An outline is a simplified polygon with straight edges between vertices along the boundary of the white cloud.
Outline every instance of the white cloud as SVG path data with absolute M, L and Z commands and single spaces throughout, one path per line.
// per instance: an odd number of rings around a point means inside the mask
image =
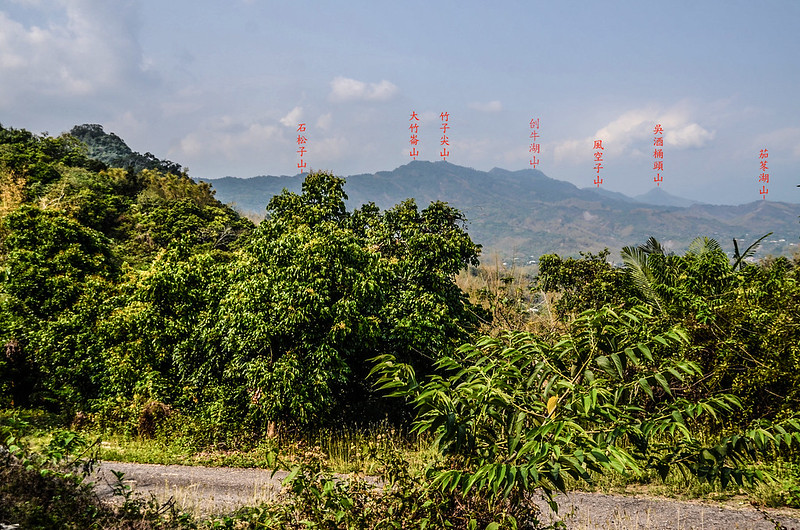
M 591 156 L 591 150 L 595 139 L 603 140 L 605 154 L 622 155 L 645 155 L 647 151 L 642 151 L 643 147 L 651 148 L 655 124 L 661 124 L 664 131 L 664 147 L 676 149 L 701 148 L 714 139 L 716 133 L 706 129 L 691 119 L 687 110 L 677 106 L 662 112 L 654 108 L 634 109 L 624 113 L 589 137 L 581 139 L 570 139 L 557 143 L 554 147 L 554 157 L 556 162 L 565 161 L 576 162 L 583 161 Z
M 696 123 L 691 123 L 684 126 L 665 130 L 664 133 L 664 144 L 668 147 L 674 147 L 678 149 L 693 148 L 699 148 L 703 146 L 714 138 L 715 133 L 705 129 Z
M 468 104 L 469 108 L 483 112 L 498 112 L 502 110 L 502 103 L 498 100 L 495 100 L 484 103 L 482 102 L 473 102 Z
M 192 132 L 180 140 L 177 147 L 174 151 L 177 155 L 193 158 L 197 157 L 220 156 L 230 160 L 236 160 L 242 157 L 263 151 L 265 146 L 282 138 L 280 129 L 276 125 L 259 123 L 239 124 L 229 117 L 222 117 L 216 123 L 207 125 L 204 129 Z
M 22 101 L 34 101 L 32 96 L 43 95 L 58 99 L 90 96 L 115 98 L 128 93 L 136 86 L 153 81 L 144 66 L 144 61 L 138 41 L 138 16 L 136 4 L 131 2 L 113 3 L 102 0 L 62 0 L 43 4 L 28 2 L 27 7 L 36 10 L 37 24 L 26 25 L 12 18 L 5 12 L 0 11 L 0 79 L 0 108 L 20 105 Z
M 655 124 L 655 113 L 650 110 L 634 110 L 625 113 L 615 120 L 597 131 L 593 138 L 587 139 L 585 143 L 591 143 L 595 139 L 603 140 L 604 146 L 609 149 L 613 145 L 616 149 L 621 150 L 625 149 L 632 143 L 642 139 L 653 133 L 650 129 L 651 124 Z
M 353 79 L 340 76 L 335 78 L 331 82 L 331 87 L 330 100 L 336 102 L 340 102 L 354 100 L 377 101 L 385 101 L 391 99 L 399 90 L 397 86 L 387 80 L 383 80 L 378 83 L 367 83 Z
M 319 117 L 316 123 L 316 127 L 321 130 L 325 131 L 329 130 L 332 124 L 332 115 L 330 112 Z
M 299 106 L 296 106 L 283 117 L 279 120 L 282 125 L 289 127 L 295 127 L 301 122 L 303 113 L 303 108 Z

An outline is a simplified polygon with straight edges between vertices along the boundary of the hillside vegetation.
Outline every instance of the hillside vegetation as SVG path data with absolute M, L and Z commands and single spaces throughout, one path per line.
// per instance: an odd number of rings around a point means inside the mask
M 245 424 L 256 435 L 271 421 L 281 419 L 292 425 L 322 422 L 373 399 L 364 375 L 369 371 L 368 357 L 390 352 L 424 369 L 468 337 L 478 318 L 451 278 L 461 269 L 476 262 L 478 249 L 463 230 L 461 214 L 439 202 L 420 211 L 412 199 L 384 212 L 368 205 L 351 213 L 345 209 L 344 181 L 324 172 L 307 177 L 301 194 L 285 193 L 270 200 L 269 218 L 257 227 L 215 199 L 208 185 L 195 183 L 185 173 L 111 168 L 88 157 L 86 147 L 71 136 L 39 137 L 20 130 L 1 129 L 4 198 L 1 231 L 3 279 L 0 302 L 0 339 L 7 349 L 2 380 L 6 406 L 43 406 L 68 414 L 96 412 L 100 417 L 135 422 L 141 405 L 153 400 L 195 417 L 206 417 L 212 429 Z
M 615 473 L 640 480 L 680 473 L 722 488 L 751 488 L 767 479 L 773 463 L 788 462 L 777 502 L 800 505 L 797 446 L 800 442 L 800 264 L 783 257 L 749 264 L 755 247 L 734 247 L 732 260 L 716 239 L 696 238 L 681 255 L 672 253 L 656 239 L 622 249 L 623 269 L 610 265 L 607 251 L 575 257 L 543 255 L 536 280 L 478 266 L 480 248 L 467 232 L 464 214 L 437 200 L 420 209 L 413 198 L 383 209 L 371 203 L 349 210 L 344 179 L 327 172 L 307 174 L 298 192 L 285 190 L 268 200 L 265 219 L 257 226 L 217 200 L 208 184 L 194 182 L 177 164 L 159 161 L 137 169 L 138 155 L 110 146 L 106 163 L 73 135 L 52 137 L 0 126 L 0 421 L 0 524 L 25 522 L 28 528 L 75 527 L 138 520 L 144 527 L 285 528 L 541 528 L 529 496 L 539 492 L 552 502 L 552 493 Z M 213 521 L 194 521 L 188 516 L 127 501 L 119 512 L 95 504 L 76 470 L 95 446 L 68 426 L 86 433 L 183 444 L 191 451 L 267 448 L 263 462 L 291 468 L 283 501 Z M 296 451 L 285 465 L 286 449 L 314 432 L 378 423 L 431 447 L 432 457 L 414 466 L 393 441 L 369 446 L 384 483 L 379 488 L 357 478 L 343 482 L 328 475 L 320 450 Z M 53 439 L 38 453 L 24 443 L 33 425 L 21 417 L 50 419 Z M 80 506 L 80 519 L 69 520 L 70 507 L 36 510 L 30 506 L 59 506 L 67 498 Z M 475 286 L 466 293 L 457 281 Z
M 537 170 L 508 171 L 496 168 L 487 172 L 443 162 L 414 161 L 393 170 L 348 176 L 348 206 L 355 207 L 372 201 L 384 209 L 412 195 L 421 203 L 438 200 L 444 201 L 463 212 L 469 220 L 469 232 L 474 239 L 482 244 L 487 256 L 496 253 L 509 264 L 515 257 L 523 264 L 549 253 L 577 257 L 582 252 L 600 252 L 605 248 L 612 250 L 611 259 L 619 263 L 619 252 L 625 246 L 654 236 L 675 252 L 685 252 L 695 237 L 710 237 L 727 244 L 734 238 L 751 243 L 769 231 L 774 234 L 759 246 L 757 257 L 776 255 L 791 256 L 798 248 L 800 204 L 771 201 L 758 201 L 736 206 L 697 204 L 686 205 L 675 198 L 667 199 L 651 194 L 640 198 L 642 202 L 602 189 L 580 189 L 570 183 L 552 178 Z M 262 214 L 268 198 L 285 188 L 297 192 L 303 179 L 299 176 L 206 179 L 223 201 L 256 218 Z M 649 203 L 650 200 L 672 202 L 670 206 Z

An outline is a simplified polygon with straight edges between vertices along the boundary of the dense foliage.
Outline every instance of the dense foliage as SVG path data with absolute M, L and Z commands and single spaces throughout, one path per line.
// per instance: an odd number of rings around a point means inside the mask
M 382 212 L 372 203 L 348 212 L 343 180 L 325 171 L 308 174 L 299 193 L 285 191 L 269 200 L 265 220 L 256 226 L 216 200 L 208 184 L 196 184 L 179 165 L 134 153 L 93 125 L 72 131 L 109 141 L 105 155 L 93 154 L 73 134 L 54 138 L 0 126 L 0 406 L 41 408 L 112 431 L 151 437 L 170 422 L 181 423 L 201 446 L 271 433 L 276 425 L 299 428 L 390 417 L 419 433 L 432 433 L 441 457 L 416 476 L 398 455 L 383 455 L 386 485 L 381 491 L 361 481 L 341 482 L 326 475 L 315 461 L 293 469 L 288 500 L 224 522 L 263 527 L 299 527 L 309 520 L 324 526 L 389 527 L 401 517 L 423 527 L 537 527 L 528 502 L 533 491 L 565 490 L 568 479 L 591 481 L 600 472 L 665 474 L 676 468 L 707 481 L 742 484 L 762 479 L 747 460 L 795 451 L 800 439 L 800 265 L 783 257 L 749 264 L 752 247 L 730 259 L 715 240 L 698 238 L 682 256 L 669 253 L 655 240 L 623 250 L 624 268 L 609 265 L 607 252 L 575 258 L 542 256 L 536 288 L 556 303 L 538 333 L 496 327 L 481 338 L 509 291 L 497 290 L 484 312 L 453 281 L 460 270 L 476 265 L 480 248 L 469 238 L 461 212 L 440 201 L 420 209 L 412 198 Z M 60 497 L 71 495 L 86 522 L 109 516 L 78 483 L 63 474 L 44 482 L 51 470 L 3 433 L 0 473 L 16 491 L 31 483 Z M 514 296 L 507 309 L 528 315 L 503 319 L 504 326 L 530 318 L 534 298 Z M 59 433 L 53 451 L 78 439 Z
M 607 308 L 586 311 L 570 322 L 565 332 L 546 339 L 530 333 L 510 332 L 502 337 L 484 337 L 459 349 L 456 355 L 443 358 L 438 364 L 443 374 L 418 379 L 414 369 L 388 355 L 380 357 L 375 369 L 383 388 L 412 401 L 419 412 L 414 422 L 415 431 L 435 434 L 435 444 L 447 460 L 427 470 L 431 489 L 466 499 L 473 498 L 506 500 L 513 506 L 521 506 L 535 490 L 545 491 L 553 509 L 558 509 L 551 492 L 565 491 L 567 478 L 592 483 L 596 475 L 611 471 L 639 475 L 651 469 L 663 478 L 676 468 L 701 480 L 741 485 L 765 478 L 747 465 L 753 459 L 781 453 L 790 455 L 800 444 L 800 421 L 797 417 L 781 421 L 756 423 L 741 431 L 714 435 L 743 406 L 735 396 L 706 387 L 700 366 L 684 357 L 691 339 L 679 325 L 659 333 L 657 318 L 649 308 L 639 307 L 619 313 Z M 495 513 L 493 521 L 511 529 L 522 522 L 507 509 Z
M 411 199 L 383 213 L 371 204 L 350 213 L 345 207 L 344 181 L 325 172 L 308 175 L 299 194 L 285 192 L 270 201 L 266 220 L 256 227 L 216 200 L 208 185 L 195 183 L 173 163 L 152 164 L 153 169 L 114 169 L 88 157 L 85 147 L 72 136 L 52 138 L 4 128 L 0 131 L 4 191 L 0 233 L 0 342 L 6 350 L 0 364 L 0 384 L 8 391 L 5 405 L 45 406 L 70 414 L 80 411 L 101 413 L 99 417 L 136 430 L 137 416 L 150 401 L 203 421 L 211 438 L 218 429 L 260 432 L 273 421 L 302 425 L 348 416 L 366 419 L 394 412 L 391 404 L 375 406 L 379 398 L 365 379 L 375 353 L 392 353 L 426 373 L 437 359 L 468 339 L 478 320 L 477 312 L 453 282 L 456 272 L 476 262 L 479 249 L 466 234 L 462 214 L 441 202 L 420 210 Z M 103 131 L 85 125 L 77 134 L 99 134 Z
M 559 316 L 566 321 L 579 312 L 604 306 L 630 308 L 637 304 L 646 304 L 655 312 L 658 330 L 675 325 L 682 325 L 690 338 L 687 358 L 699 364 L 708 388 L 731 392 L 743 402 L 744 410 L 739 417 L 743 424 L 758 418 L 777 418 L 800 409 L 800 278 L 800 263 L 783 257 L 766 260 L 759 264 L 746 262 L 752 248 L 739 256 L 737 244 L 734 259 L 730 259 L 714 239 L 698 238 L 683 256 L 666 252 L 657 240 L 651 238 L 646 244 L 623 249 L 624 268 L 615 268 L 602 256 L 588 255 L 578 259 L 542 256 L 540 272 L 540 287 L 562 294 L 556 306 Z
M 541 256 L 539 262 L 539 288 L 546 292 L 557 292 L 561 295 L 553 306 L 558 319 L 567 319 L 572 313 L 579 313 L 588 309 L 599 309 L 605 306 L 626 307 L 636 303 L 636 292 L 626 271 L 613 267 L 608 261 L 609 253 L 607 249 L 597 254 L 585 253 L 578 259 L 571 257 L 563 258 L 559 255 L 551 254 Z

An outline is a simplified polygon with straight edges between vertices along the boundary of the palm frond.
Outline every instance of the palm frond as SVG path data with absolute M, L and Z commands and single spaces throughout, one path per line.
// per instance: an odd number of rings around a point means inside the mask
M 638 248 L 648 254 L 653 255 L 665 255 L 665 250 L 661 243 L 655 238 L 651 236 L 644 245 L 639 245 Z
M 715 239 L 706 237 L 697 237 L 690 243 L 687 254 L 694 255 L 698 257 L 702 257 L 709 253 L 722 250 L 721 245 Z
M 653 276 L 652 271 L 649 265 L 650 257 L 647 252 L 638 247 L 627 246 L 622 249 L 621 256 L 632 279 L 635 285 L 643 295 L 646 301 L 653 305 L 660 311 L 662 310 L 659 298 L 653 289 Z
M 773 234 L 773 232 L 769 232 L 760 238 L 746 249 L 745 252 L 740 255 L 739 254 L 738 244 L 735 238 L 734 241 L 735 250 L 734 257 L 735 261 L 732 267 L 732 270 L 736 270 L 737 266 L 741 268 L 741 265 L 744 260 L 754 255 L 758 246 L 764 239 Z

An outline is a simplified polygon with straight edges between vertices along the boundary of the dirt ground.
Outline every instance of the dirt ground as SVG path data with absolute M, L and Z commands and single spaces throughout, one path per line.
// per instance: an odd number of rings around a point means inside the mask
M 569 529 L 640 530 L 745 530 L 800 529 L 800 510 L 759 510 L 748 504 L 721 504 L 697 501 L 687 502 L 661 498 L 574 492 L 557 498 L 560 507 L 557 517 L 563 520 Z M 171 498 L 183 509 L 199 514 L 230 512 L 241 506 L 256 505 L 273 497 L 280 489 L 285 472 L 277 472 L 273 478 L 271 471 L 258 469 L 216 468 L 194 466 L 162 465 L 103 462 L 94 477 L 100 497 L 110 498 L 115 477 L 110 470 L 124 472 L 123 481 L 136 492 L 146 495 L 153 494 L 163 502 Z M 550 515 L 549 508 L 541 501 L 542 514 Z

